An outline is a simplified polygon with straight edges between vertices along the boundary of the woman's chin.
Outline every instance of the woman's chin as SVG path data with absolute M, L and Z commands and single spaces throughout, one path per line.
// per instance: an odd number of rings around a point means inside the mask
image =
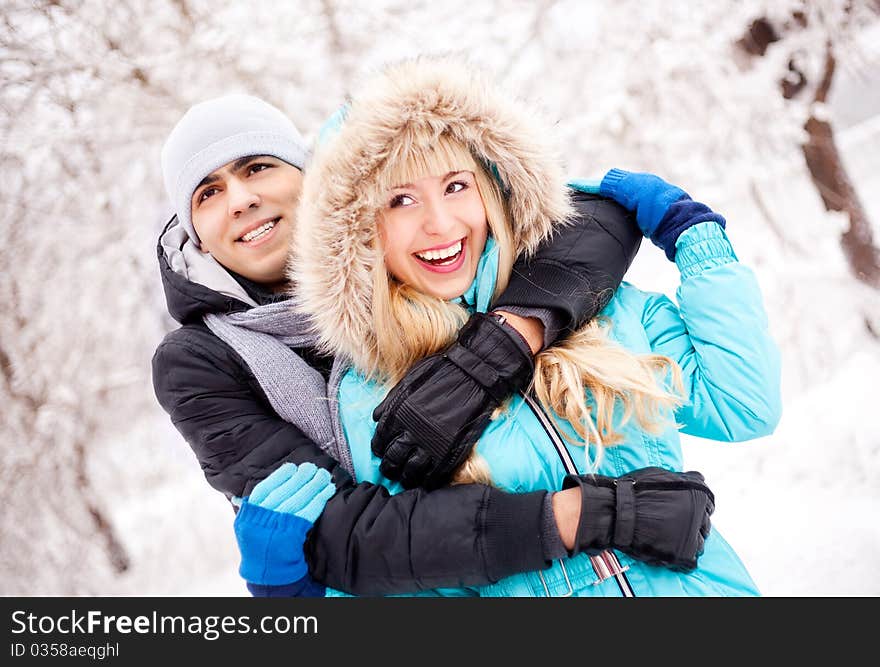
M 440 299 L 448 301 L 459 297 L 466 292 L 474 279 L 465 276 L 442 281 L 434 280 L 428 281 L 424 281 L 418 290 L 427 295 Z

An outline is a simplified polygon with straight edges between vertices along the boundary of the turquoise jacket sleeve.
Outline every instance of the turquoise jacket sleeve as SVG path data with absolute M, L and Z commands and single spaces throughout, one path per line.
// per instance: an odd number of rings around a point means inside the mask
M 678 238 L 675 260 L 681 273 L 681 283 L 677 291 L 678 307 L 666 296 L 652 295 L 645 303 L 643 321 L 653 352 L 669 356 L 682 368 L 686 403 L 675 413 L 682 432 L 700 437 L 731 442 L 747 440 L 772 434 L 781 416 L 780 378 L 780 353 L 768 330 L 768 323 L 759 288 L 753 272 L 738 262 L 724 230 L 712 221 L 693 226 Z

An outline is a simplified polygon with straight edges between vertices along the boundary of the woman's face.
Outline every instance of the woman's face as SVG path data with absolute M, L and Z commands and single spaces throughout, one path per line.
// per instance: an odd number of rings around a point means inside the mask
M 485 208 L 472 171 L 461 171 L 435 176 L 430 176 L 391 188 L 380 216 L 379 233 L 384 252 L 386 269 L 399 281 L 425 294 L 448 300 L 461 295 L 467 290 L 474 278 L 480 256 L 486 243 L 488 228 Z

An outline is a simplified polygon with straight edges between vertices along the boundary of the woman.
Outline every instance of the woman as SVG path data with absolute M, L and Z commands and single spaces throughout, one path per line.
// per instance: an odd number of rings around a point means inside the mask
M 452 59 L 422 59 L 391 67 L 367 83 L 362 94 L 355 96 L 341 130 L 318 153 L 306 180 L 294 246 L 293 278 L 305 309 L 312 314 L 323 347 L 350 363 L 337 366 L 330 394 L 338 399 L 337 440 L 350 446 L 345 453 L 357 479 L 382 483 L 394 492 L 401 487 L 383 478 L 369 445 L 375 426 L 371 415 L 394 382 L 422 359 L 446 347 L 471 311 L 486 312 L 508 278 L 514 255 L 532 250 L 569 211 L 568 194 L 560 169 L 542 144 L 540 128 L 530 128 L 506 98 L 467 66 Z M 603 180 L 601 189 L 636 211 L 641 229 L 674 258 L 682 273 L 678 309 L 669 299 L 623 284 L 603 312 L 606 324 L 591 324 L 537 356 L 533 396 L 517 396 L 499 410 L 470 457 L 457 471 L 457 482 L 487 481 L 509 491 L 580 487 L 584 509 L 604 503 L 639 507 L 654 490 L 674 483 L 701 489 L 701 477 L 672 476 L 683 467 L 676 420 L 687 433 L 731 441 L 767 435 L 778 421 L 778 353 L 768 335 L 758 288 L 750 271 L 738 263 L 722 228 L 723 219 L 657 178 L 614 171 Z M 707 537 L 698 568 L 678 571 L 634 560 L 624 553 L 639 533 L 639 523 L 618 518 L 614 525 L 595 525 L 584 510 L 574 543 L 579 549 L 619 547 L 628 585 L 638 595 L 757 595 L 757 589 L 736 554 L 716 531 Z M 488 586 L 452 591 L 456 594 L 519 596 L 547 594 L 620 595 L 621 587 L 601 578 L 587 553 L 560 560 L 545 572 L 515 575 Z
M 289 577 L 304 570 L 303 535 L 310 534 L 311 571 L 320 582 L 358 594 L 377 594 L 494 582 L 506 575 L 542 568 L 567 552 L 558 531 L 575 532 L 581 491 L 506 493 L 486 485 L 459 485 L 425 493 L 421 488 L 390 496 L 385 486 L 353 482 L 348 473 L 321 445 L 335 452 L 326 387 L 333 359 L 315 354 L 305 319 L 292 312 L 284 272 L 308 148 L 291 120 L 264 100 L 242 95 L 229 95 L 196 104 L 180 119 L 163 146 L 163 174 L 177 214 L 162 232 L 158 255 L 170 313 L 183 325 L 166 336 L 154 355 L 154 385 L 159 400 L 194 451 L 211 485 L 231 497 L 249 496 L 235 523 L 246 551 L 242 566 L 255 594 L 278 582 L 291 584 L 271 594 L 323 595 L 323 588 L 306 577 Z M 533 352 L 555 340 L 560 330 L 592 318 L 619 283 L 642 237 L 626 211 L 610 199 L 584 197 L 575 204 L 579 215 L 527 260 L 516 264 L 518 274 L 496 302 L 499 314 L 540 325 L 519 331 L 531 341 L 526 348 L 511 327 L 482 319 L 464 326 L 468 340 L 460 345 L 472 358 L 479 374 L 436 356 L 437 363 L 406 377 L 389 395 L 373 445 L 390 465 L 382 470 L 406 483 L 439 486 L 469 452 L 496 405 L 530 381 Z M 290 484 L 263 496 L 259 494 L 280 478 L 263 479 L 283 461 L 295 461 L 300 467 L 284 482 L 303 485 L 303 495 L 321 486 L 321 492 L 301 506 L 296 495 L 286 498 Z M 283 531 L 276 530 L 277 515 L 248 531 L 255 504 L 265 511 L 283 507 Z M 283 567 L 276 573 L 263 557 L 258 545 L 278 545 Z M 685 545 L 700 537 L 700 528 L 678 522 L 665 531 L 685 532 Z M 419 413 L 421 436 L 413 439 L 405 418 L 415 410 Z M 419 390 L 425 383 L 452 387 L 438 398 Z M 443 421 L 434 438 L 423 437 L 433 414 Z M 698 545 L 670 552 L 687 560 Z M 493 368 L 492 383 L 484 382 L 486 364 Z M 535 295 L 530 287 L 536 282 L 548 288 Z M 652 539 L 650 558 L 656 557 L 657 538 Z M 309 530 L 318 513 L 321 524 Z

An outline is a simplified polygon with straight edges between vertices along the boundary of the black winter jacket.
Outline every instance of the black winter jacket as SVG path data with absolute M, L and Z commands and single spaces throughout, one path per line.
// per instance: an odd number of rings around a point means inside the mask
M 241 356 L 204 326 L 201 318 L 208 313 L 226 313 L 248 309 L 250 305 L 191 281 L 176 272 L 160 238 L 158 256 L 169 312 L 183 326 L 168 333 L 153 357 L 153 380 L 156 396 L 197 457 L 209 483 L 228 497 L 245 495 L 282 462 L 312 462 L 331 471 L 338 490 L 310 532 L 305 549 L 312 577 L 328 586 L 360 595 L 387 594 L 439 587 L 483 585 L 512 574 L 546 567 L 540 536 L 544 491 L 512 495 L 484 485 L 462 485 L 429 492 L 414 490 L 390 496 L 384 487 L 368 483 L 355 484 L 345 470 L 296 427 L 278 416 Z M 579 216 L 574 224 L 559 231 L 530 261 L 518 261 L 497 306 L 551 309 L 563 331 L 577 328 L 602 308 L 621 281 L 640 244 L 641 234 L 631 217 L 613 201 L 577 192 L 573 197 Z M 261 304 L 277 298 L 244 278 L 234 277 L 254 301 Z M 296 352 L 327 376 L 332 361 L 305 348 Z M 162 235 L 178 223 L 173 218 Z

